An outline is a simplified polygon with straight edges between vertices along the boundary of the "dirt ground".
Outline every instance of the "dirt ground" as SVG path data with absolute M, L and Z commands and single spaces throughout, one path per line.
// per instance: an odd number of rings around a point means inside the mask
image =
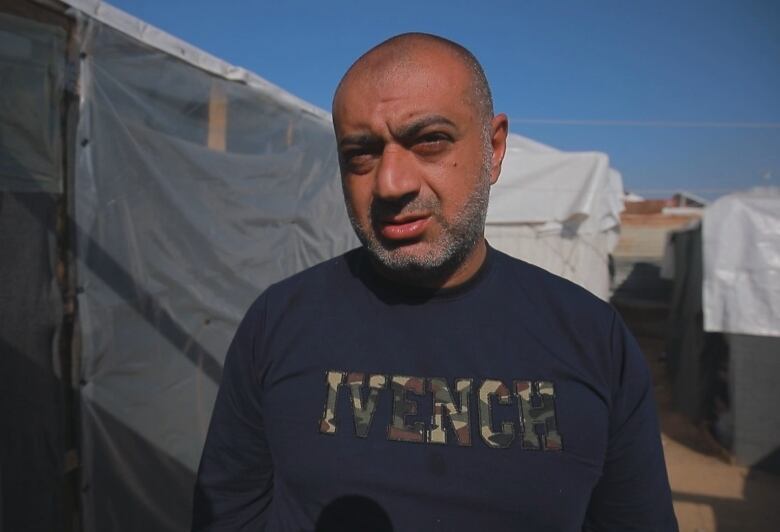
M 673 494 L 674 506 L 681 532 L 774 532 L 780 530 L 780 476 L 746 468 L 733 463 L 731 458 L 714 440 L 704 428 L 694 426 L 684 416 L 672 410 L 670 389 L 667 383 L 666 370 L 659 358 L 663 348 L 663 341 L 657 338 L 639 337 L 638 339 L 653 372 L 656 399 L 658 404 L 662 431 L 662 438 L 669 477 Z

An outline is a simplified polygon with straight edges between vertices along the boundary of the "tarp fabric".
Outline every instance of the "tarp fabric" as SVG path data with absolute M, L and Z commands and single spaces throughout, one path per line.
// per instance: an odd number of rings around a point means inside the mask
M 75 184 L 75 202 L 79 285 L 78 308 L 81 327 L 83 514 L 85 532 L 116 530 L 183 531 L 189 522 L 193 482 L 221 372 L 223 358 L 235 328 L 249 304 L 269 284 L 357 245 L 343 206 L 330 121 L 252 86 L 219 78 L 84 16 L 82 22 L 82 89 Z
M 65 32 L 62 28 L 7 14 L 0 13 L 0 191 L 61 193 L 63 180 L 61 119 L 65 73 Z
M 56 248 L 54 234 L 57 216 L 58 195 L 45 193 L 0 192 L 0 316 L 0 505 L 3 509 L 0 518 L 0 530 L 19 532 L 41 532 L 61 529 L 63 509 L 62 489 L 64 446 L 64 396 L 56 357 L 57 333 L 62 315 L 62 302 L 55 279 Z
M 619 235 L 620 213 L 623 209 L 623 188 L 620 174 L 609 167 L 609 159 L 605 154 L 596 152 L 564 152 L 515 134 L 510 134 L 507 151 L 499 181 L 492 187 L 490 205 L 487 216 L 486 235 L 491 245 L 511 255 L 535 264 L 578 283 L 603 299 L 609 298 L 608 254 L 614 249 Z
M 780 336 L 780 187 L 765 187 L 722 197 L 706 208 L 703 221 L 704 284 L 703 288 L 704 330 L 764 336 Z
M 0 12 L 0 530 L 21 532 L 61 530 L 63 517 L 64 433 L 65 429 L 64 398 L 56 349 L 63 308 L 55 273 L 58 253 L 55 232 L 61 198 L 63 173 L 62 165 L 61 110 L 65 73 L 65 30 L 59 27 Z

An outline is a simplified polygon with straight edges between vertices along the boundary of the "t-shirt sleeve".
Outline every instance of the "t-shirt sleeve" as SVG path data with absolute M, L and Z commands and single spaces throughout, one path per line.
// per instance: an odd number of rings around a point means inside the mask
M 272 496 L 273 469 L 260 409 L 259 349 L 264 317 L 263 300 L 262 296 L 250 309 L 240 324 L 226 356 L 221 384 L 217 396 L 199 468 L 195 487 L 192 531 L 233 531 L 244 530 L 263 531 L 267 518 L 267 512 Z
M 664 460 L 650 372 L 645 360 L 636 342 L 619 316 L 615 312 L 612 330 L 612 399 L 610 419 L 609 441 L 602 476 L 592 493 L 583 531 L 678 531 Z

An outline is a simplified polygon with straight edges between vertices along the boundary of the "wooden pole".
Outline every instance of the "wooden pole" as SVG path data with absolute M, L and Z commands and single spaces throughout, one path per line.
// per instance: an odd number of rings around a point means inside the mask
M 221 151 L 226 151 L 227 117 L 227 99 L 223 88 L 220 81 L 212 81 L 210 93 L 208 115 L 208 133 L 207 146 L 211 149 Z

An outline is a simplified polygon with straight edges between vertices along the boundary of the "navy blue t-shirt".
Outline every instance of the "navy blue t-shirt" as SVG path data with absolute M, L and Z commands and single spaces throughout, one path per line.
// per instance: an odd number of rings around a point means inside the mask
M 375 274 L 365 250 L 357 249 L 272 286 L 251 306 L 230 347 L 199 470 L 194 503 L 194 530 L 310 531 L 315 530 L 478 531 L 676 530 L 648 369 L 639 349 L 614 309 L 574 284 L 490 248 L 481 270 L 465 284 L 449 290 L 423 291 L 393 284 Z

